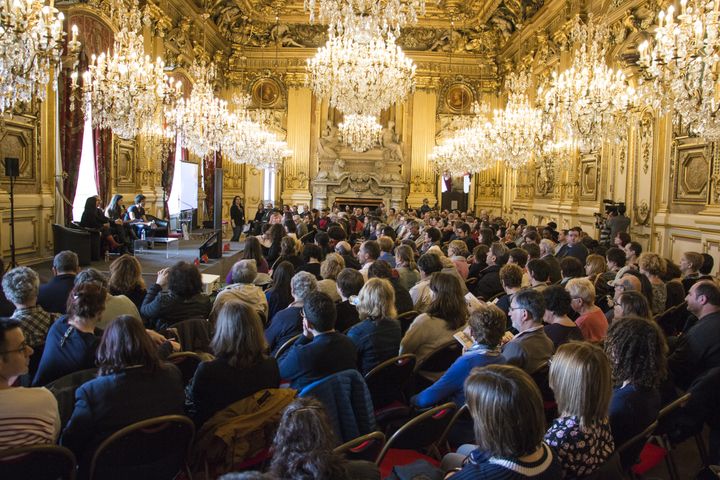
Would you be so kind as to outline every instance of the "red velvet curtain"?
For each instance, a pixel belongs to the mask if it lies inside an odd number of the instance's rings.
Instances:
[[[66,204],[64,211],[66,224],[73,221],[72,202],[75,196],[82,149],[82,144],[84,129],[84,116],[79,99],[73,106],[70,72],[66,71],[61,77],[59,96],[59,126],[61,159],[63,172],[63,196]],[[79,70],[84,72],[87,67],[86,57],[81,56]]]
[[[171,141],[168,149],[167,156],[163,159],[161,169],[162,167],[162,185],[164,193],[164,211],[166,220],[170,218],[168,201],[171,193],[174,174],[176,147],[177,139],[175,142]]]
[[[204,184],[203,184],[205,196],[205,220],[207,221],[212,220],[214,208],[214,191],[215,173],[216,157],[220,155],[219,151],[207,155],[203,160],[203,172]]]
[[[109,129],[94,128],[93,134],[95,169],[95,180],[102,206],[106,206],[109,199],[109,185],[111,174],[110,170],[111,160],[112,131]]]

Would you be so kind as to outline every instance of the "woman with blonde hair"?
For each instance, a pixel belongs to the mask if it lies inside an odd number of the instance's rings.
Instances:
[[[554,450],[564,471],[566,479],[582,478],[595,472],[606,462],[615,450],[608,415],[609,407],[612,390],[612,378],[610,362],[601,348],[586,342],[572,342],[560,346],[552,359],[549,376],[549,383],[558,405],[559,416],[545,434],[545,440]]]
[[[452,261],[463,280],[468,279],[469,267],[467,260],[467,256],[469,255],[467,244],[461,240],[452,240],[448,247],[448,256]]]
[[[345,267],[345,261],[341,255],[334,253],[329,253],[321,263],[320,268],[320,274],[322,279],[317,282],[318,291],[325,293],[336,303],[343,301],[337,291],[337,285],[336,280],[338,275]]]
[[[595,305],[595,290],[591,282],[585,278],[574,278],[569,280],[565,288],[569,292],[571,299],[571,306],[580,316],[574,321],[580,329],[585,340],[592,342],[600,342],[606,335],[608,327],[608,322],[604,314],[600,308]]]
[[[211,347],[216,358],[199,365],[187,390],[189,408],[195,421],[196,425],[200,426],[217,412],[237,401],[264,389],[279,387],[280,376],[276,358],[266,355],[268,346],[263,333],[262,323],[258,314],[253,308],[240,301],[229,301],[223,305],[217,318],[215,333],[211,342]]]
[[[146,285],[142,277],[142,270],[139,261],[133,256],[125,254],[114,261],[109,267],[110,277],[108,283],[108,289],[110,294],[115,296],[120,295],[124,295],[130,299],[136,306],[139,310],[142,305],[143,300],[147,292]]]
[[[656,315],[665,311],[667,300],[667,286],[661,277],[666,272],[666,263],[664,259],[655,253],[645,252],[640,255],[638,259],[638,265],[640,273],[646,277],[650,283],[652,288],[652,298],[648,299],[650,301],[652,313]]]
[[[592,254],[587,256],[586,262],[584,267],[587,278],[589,280],[594,284],[599,275],[603,274],[607,269],[607,263],[604,257],[596,254]]]
[[[409,291],[420,279],[420,274],[416,264],[413,249],[408,245],[401,245],[395,248],[396,270],[398,274],[398,284]]]
[[[357,298],[357,310],[361,321],[355,325],[347,332],[347,336],[351,339],[357,348],[359,369],[364,376],[377,365],[397,355],[401,338],[401,329],[397,318],[394,289],[387,279],[371,278],[364,285]]]

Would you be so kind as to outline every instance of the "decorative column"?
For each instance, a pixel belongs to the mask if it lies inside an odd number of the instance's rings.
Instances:
[[[312,93],[309,88],[304,87],[304,74],[288,74],[286,81],[288,89],[287,138],[287,144],[294,154],[284,161],[282,173],[282,193],[281,197],[284,204],[310,204],[312,196],[309,190],[311,127]]]
[[[413,94],[411,102],[412,117],[411,150],[411,160],[409,180],[410,191],[407,200],[408,207],[418,207],[422,205],[423,199],[427,198],[432,206],[437,202],[437,176],[432,163],[427,159],[435,144],[436,126],[435,122],[437,99],[437,90],[432,79],[427,79],[424,85],[418,85],[417,91]]]

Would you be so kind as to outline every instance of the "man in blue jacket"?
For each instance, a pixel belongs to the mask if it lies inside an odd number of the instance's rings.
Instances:
[[[303,334],[293,345],[288,352],[279,362],[280,374],[282,379],[291,382],[291,387],[298,390],[315,381],[335,373],[349,369],[357,369],[357,353],[353,342],[346,336],[335,330],[336,314],[335,304],[327,294],[320,292],[313,292],[305,298],[302,314]]]

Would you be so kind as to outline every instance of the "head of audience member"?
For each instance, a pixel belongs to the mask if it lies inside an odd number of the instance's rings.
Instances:
[[[542,291],[542,295],[545,302],[546,309],[543,318],[544,321],[549,324],[555,323],[556,320],[567,317],[571,310],[571,304],[572,300],[570,295],[567,290],[560,285],[551,285]]]
[[[429,287],[432,295],[432,300],[426,311],[428,315],[440,318],[444,320],[448,329],[453,331],[458,329],[466,323],[468,315],[468,310],[458,276],[449,273],[437,272],[430,279]]]
[[[508,365],[491,365],[486,367],[473,369],[465,382],[465,394],[470,413],[473,419],[475,436],[478,447],[489,455],[500,458],[515,459],[535,453],[540,448],[546,428],[542,397],[535,381],[526,373],[517,367]],[[508,419],[519,425],[524,428],[508,428]]]
[[[499,276],[502,287],[507,294],[513,293],[520,289],[522,284],[523,272],[522,268],[515,264],[506,264],[499,270]]]
[[[587,277],[594,279],[598,275],[606,272],[607,266],[605,258],[603,256],[595,254],[588,255],[584,269]]]
[[[711,275],[714,264],[714,259],[710,254],[706,253],[702,253],[704,261],[702,266],[699,270],[700,274],[705,275]]]
[[[111,294],[119,294],[132,291],[136,289],[145,289],[145,283],[143,279],[141,266],[137,258],[131,255],[124,254],[111,263],[109,268],[110,276],[108,283],[108,287]]]
[[[291,289],[290,285],[292,279],[295,274],[295,269],[293,264],[288,261],[282,261],[273,269],[272,276],[272,289],[275,291],[279,291],[286,292],[289,296]]]
[[[549,255],[554,255],[556,244],[552,241],[548,239],[542,239],[539,244],[540,248],[540,258],[543,258]]]
[[[326,413],[324,405],[312,397],[302,397],[293,401],[283,412],[273,444],[273,454],[270,472],[277,479],[327,479],[350,480],[345,470],[343,457],[332,452],[339,443]]]
[[[569,229],[566,236],[566,240],[568,245],[573,246],[581,243],[582,237],[582,230],[578,227],[574,227]]]
[[[527,264],[527,271],[530,278],[531,286],[547,284],[549,279],[550,269],[548,265],[544,260],[537,258],[530,260]]]
[[[373,240],[369,240],[362,243],[358,253],[358,261],[363,265],[373,262],[379,258],[380,254],[380,248],[378,242]]]
[[[417,268],[415,261],[414,254],[412,248],[406,245],[401,245],[395,248],[395,254],[396,266],[399,268],[404,267],[410,270],[416,270]]]
[[[55,276],[69,274],[76,275],[79,270],[79,260],[76,253],[65,249],[54,256],[52,270]]]
[[[666,283],[670,281],[676,280],[680,280],[683,276],[678,265],[670,259],[664,257],[663,259],[665,266],[665,271],[660,277],[661,280]]]
[[[581,313],[594,306],[595,299],[596,295],[594,286],[587,278],[573,278],[565,285],[572,299],[571,306],[576,312]]]
[[[510,304],[509,313],[513,326],[518,332],[522,332],[530,328],[536,327],[542,324],[542,320],[545,313],[545,303],[541,292],[533,289],[522,289],[515,294],[512,299]]]
[[[306,298],[309,295],[317,290],[317,281],[314,275],[308,272],[303,271],[299,271],[292,277],[291,284],[291,293],[296,303],[297,302],[303,302]]]
[[[287,236],[281,240],[280,249],[280,255],[283,257],[291,257],[297,255],[297,243],[295,239],[291,237]]]
[[[614,320],[630,316],[634,316],[644,318],[650,320],[652,316],[651,308],[647,299],[640,291],[629,290],[621,292],[614,304]]]
[[[658,278],[665,273],[666,269],[665,260],[657,254],[649,252],[644,252],[638,258],[638,265],[640,273],[641,273],[650,279]]]
[[[540,246],[536,243],[525,243],[522,248],[527,254],[529,260],[535,259],[539,259],[541,256]]]
[[[631,237],[628,233],[624,232],[618,232],[615,236],[613,240],[613,243],[616,247],[623,248],[631,241]]]
[[[348,268],[344,268],[338,275],[336,279],[337,290],[344,302],[350,297],[354,295],[358,295],[364,284],[364,278],[360,272],[354,269]]]
[[[322,249],[318,245],[312,244],[306,244],[303,249],[302,255],[302,259],[305,264],[316,262],[320,262],[323,258],[323,254]]]
[[[657,388],[667,375],[667,362],[666,358],[668,349],[665,337],[657,324],[644,318],[630,316],[614,322],[610,325],[604,343],[604,348],[611,363],[614,380],[618,384],[627,383],[638,387]]]
[[[585,273],[584,268],[580,260],[575,257],[570,256],[562,257],[559,263],[560,265],[561,274],[563,279],[567,279],[578,278],[583,277]]]
[[[625,266],[626,262],[626,255],[624,250],[620,248],[616,247],[612,247],[607,250],[605,255],[607,268],[607,271],[616,272],[621,268]]]
[[[464,241],[460,240],[454,240],[449,243],[448,249],[448,257],[461,257],[466,258],[469,254],[468,250],[467,245]]]
[[[387,279],[383,278],[370,278],[367,283],[363,286],[358,295],[357,309],[359,314],[359,319],[369,319],[378,321],[385,319],[393,319],[397,318],[397,312],[395,306],[395,295],[393,287]]]
[[[485,346],[490,349],[494,349],[499,346],[506,329],[507,315],[499,308],[492,304],[484,304],[473,310],[468,319],[468,323],[470,334],[476,344]]]
[[[93,268],[88,268],[78,273],[74,281],[75,286],[79,285],[83,283],[94,283],[106,289],[108,288],[108,279],[99,271]]]
[[[434,227],[430,227],[425,230],[425,234],[424,241],[426,243],[434,244],[440,241],[442,237],[442,234],[439,229]]]
[[[491,244],[490,249],[487,254],[486,262],[488,266],[499,266],[503,265],[508,262],[508,254],[509,250],[503,243],[499,242],[495,242]]]
[[[380,248],[381,252],[386,253],[392,254],[394,247],[394,241],[389,237],[385,236],[381,236],[377,241]]]
[[[530,243],[537,244],[540,240],[540,235],[536,232],[538,231],[531,230],[524,233],[524,243]]]
[[[626,244],[624,248],[626,253],[626,263],[632,264],[636,264],[639,257],[642,253],[642,246],[637,242],[632,241]]]
[[[569,231],[566,229],[562,229],[558,231],[558,243],[563,244],[567,244],[567,235]]]
[[[344,241],[347,239],[347,235],[344,229],[337,225],[333,225],[328,228],[327,234],[329,238],[329,246],[332,250],[338,242]]]
[[[145,371],[155,371],[162,367],[156,346],[146,331],[141,321],[133,316],[127,315],[121,315],[112,321],[104,331],[96,355],[96,362],[99,368],[99,375],[103,376],[121,372],[127,368],[131,367],[135,368],[139,366]]]
[[[383,260],[374,261],[368,270],[368,278],[379,278],[386,279],[391,282],[394,277],[393,270],[389,263]]]
[[[700,320],[707,315],[715,312],[720,311],[720,289],[714,281],[710,280],[702,280],[693,284],[685,298],[688,311],[693,314]]]
[[[521,268],[525,268],[528,258],[527,252],[520,248],[513,248],[508,251],[508,258],[507,263],[511,264],[515,264],[521,267]]]
[[[258,274],[255,260],[249,259],[247,260],[240,260],[234,264],[231,270],[231,279],[234,284],[253,284]]]
[[[419,231],[420,227],[418,221],[412,220],[407,223],[407,227],[410,233],[413,237],[417,237],[419,235]]]
[[[334,330],[336,322],[336,308],[332,299],[325,293],[318,291],[314,291],[307,295],[303,304],[303,321],[305,329],[315,335],[332,331]]]
[[[495,239],[495,235],[492,229],[486,227],[480,228],[479,237],[479,243],[487,246],[491,246]]]
[[[596,426],[607,419],[612,390],[612,377],[610,364],[606,355],[600,347],[586,342],[571,342],[559,346],[552,360],[549,375],[549,384],[554,393],[560,415],[578,417],[582,427]]]
[[[617,302],[621,294],[626,291],[633,291],[642,292],[642,284],[640,280],[637,276],[630,274],[625,273],[620,279],[610,282],[614,288],[614,301]]]
[[[36,306],[39,288],[39,276],[34,270],[28,267],[16,267],[5,274],[2,279],[2,288],[7,299],[14,304],[16,308],[24,308]]]
[[[297,234],[297,226],[288,213],[282,223],[282,224],[287,234]]]
[[[223,304],[216,321],[215,332],[210,345],[215,356],[224,360],[234,367],[242,369],[251,367],[259,363],[264,357],[267,347],[267,343],[264,335],[262,322],[256,310],[245,303],[240,301],[230,301]]]
[[[272,243],[273,244],[279,247],[281,244],[282,238],[286,236],[285,230],[283,226],[279,223],[275,223],[270,226],[268,231],[268,235]]]
[[[202,290],[202,278],[198,268],[193,264],[188,262],[180,261],[171,266],[168,270],[167,279],[167,287],[169,292],[173,295],[183,299],[189,299],[196,295],[200,294]]]
[[[83,282],[75,285],[68,298],[67,307],[67,314],[71,322],[78,327],[86,331],[92,332],[104,312],[107,295],[107,290],[99,284],[95,282]]]
[[[679,267],[683,277],[690,276],[694,276],[698,275],[700,269],[703,265],[704,261],[702,254],[695,252],[685,252],[681,257]]]
[[[460,223],[460,224],[456,226],[455,230],[455,234],[457,238],[462,240],[469,236],[470,232],[470,227],[467,223],[463,222]]]
[[[352,248],[348,242],[346,241],[341,241],[336,244],[335,248],[335,252],[341,255],[348,255],[352,254]]]
[[[478,264],[483,266],[483,268],[487,266],[487,255],[490,249],[489,245],[482,244],[478,244],[473,250],[473,257],[472,259],[473,263]]]
[[[424,279],[430,277],[433,273],[439,272],[443,269],[443,265],[440,256],[433,253],[426,253],[419,258],[417,264],[422,278]]]
[[[338,275],[345,267],[345,262],[342,256],[335,253],[331,253],[326,256],[325,260],[321,264],[320,273],[323,279],[337,280],[336,279]]]
[[[0,390],[11,387],[19,376],[28,373],[30,358],[34,351],[25,341],[25,337],[21,328],[21,322],[14,319],[0,317]]]

